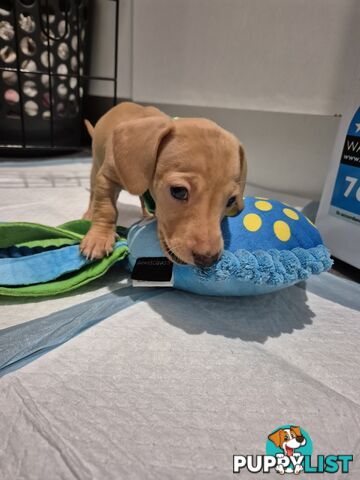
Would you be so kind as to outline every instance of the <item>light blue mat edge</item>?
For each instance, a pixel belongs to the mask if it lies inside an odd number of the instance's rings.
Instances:
[[[34,320],[7,328],[0,331],[0,377],[23,366],[52,349],[64,343],[85,330],[116,313],[129,307],[139,302],[148,300],[156,296],[166,293],[170,289],[150,288],[135,288],[127,286],[118,289],[111,293],[105,294],[96,298]],[[292,288],[304,288],[309,292],[333,302],[360,312],[360,285],[349,280],[341,278],[329,273],[322,273],[321,275],[312,277],[305,283],[297,285]],[[231,303],[232,298],[228,297]],[[207,297],[203,297],[205,302]],[[257,297],[253,297],[255,302]]]
[[[129,286],[119,288],[115,291],[81,303],[40,318],[6,328],[0,331],[0,376],[17,369],[33,360],[42,354],[66,342],[83,331],[116,313],[133,305],[164,293],[164,290],[152,288],[134,288]]]
[[[95,262],[85,258],[80,252],[78,243],[77,245],[66,246],[54,250],[50,250],[32,255],[13,258],[4,258],[0,259],[0,286],[9,286],[30,285],[49,282],[58,278],[65,274],[79,270],[85,266]],[[120,241],[115,244],[115,248],[123,246],[127,246],[127,242]]]

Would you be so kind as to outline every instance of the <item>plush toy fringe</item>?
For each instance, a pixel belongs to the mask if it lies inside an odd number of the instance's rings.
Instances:
[[[234,253],[225,251],[220,261],[210,268],[204,269],[195,269],[198,276],[201,281],[205,281],[216,280],[221,281],[235,279],[250,281],[258,285],[265,284],[274,285],[291,284],[297,281],[308,279],[313,274],[318,274],[331,268],[333,263],[328,250],[324,245],[317,245],[319,246],[307,249],[299,248],[295,248],[291,250],[281,250],[273,249],[266,251],[259,250],[252,252],[242,249],[238,250]]]

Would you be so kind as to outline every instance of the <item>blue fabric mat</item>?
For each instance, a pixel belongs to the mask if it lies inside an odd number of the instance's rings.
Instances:
[[[0,376],[12,370],[18,368],[51,349],[67,341],[84,330],[114,314],[134,304],[164,293],[162,289],[125,287],[112,292],[74,306],[22,324],[7,328],[0,331]]]
[[[38,356],[67,341],[84,330],[107,318],[115,313],[127,308],[139,302],[144,301],[169,291],[169,289],[143,288],[135,288],[128,286],[112,292],[40,318],[4,329],[0,331],[0,376],[33,360]],[[359,284],[340,278],[328,273],[324,273],[319,277],[313,277],[298,286],[321,297],[360,312]],[[229,297],[229,302],[233,301]]]

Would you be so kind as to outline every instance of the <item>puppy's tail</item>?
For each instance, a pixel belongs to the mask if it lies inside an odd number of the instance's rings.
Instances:
[[[87,130],[91,138],[93,138],[94,132],[94,128],[92,124],[91,124],[89,120],[85,119],[84,118],[84,122]]]

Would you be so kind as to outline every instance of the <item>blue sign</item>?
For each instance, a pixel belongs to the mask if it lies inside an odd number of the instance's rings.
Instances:
[[[360,222],[360,107],[356,112],[349,126],[343,149],[339,167],[335,184],[331,201],[331,207],[330,211],[334,215],[353,222]]]

